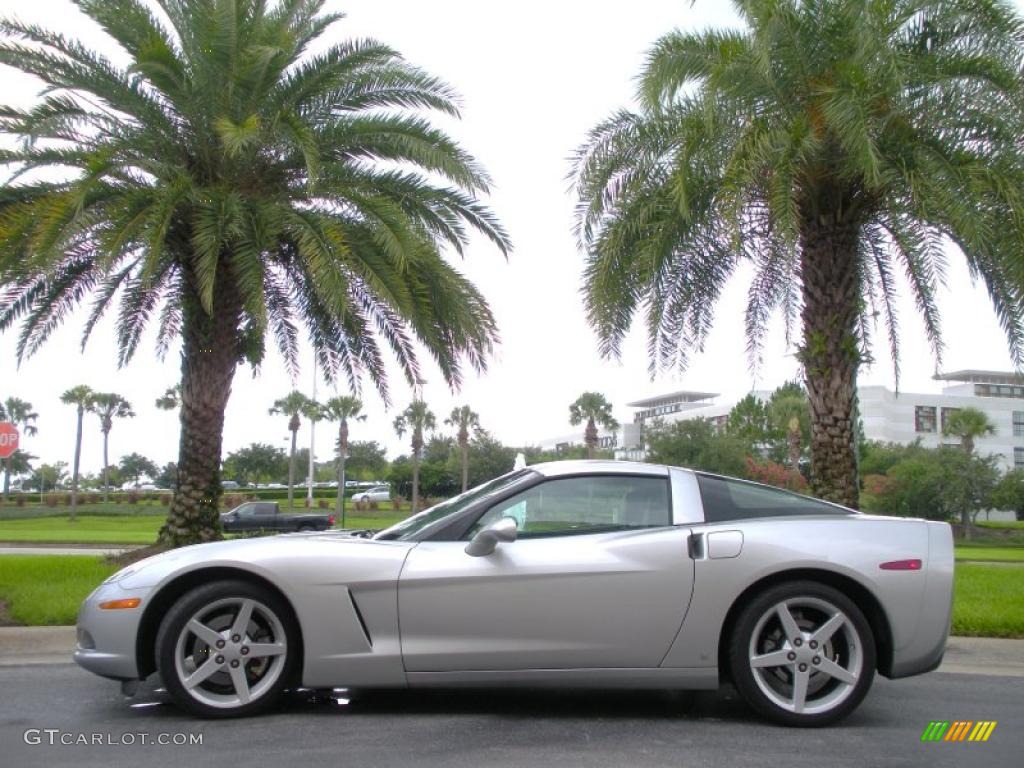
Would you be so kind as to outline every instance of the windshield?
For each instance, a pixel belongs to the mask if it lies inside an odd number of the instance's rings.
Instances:
[[[526,477],[535,474],[530,470],[525,469],[509,473],[469,490],[464,493],[427,509],[396,524],[376,534],[373,538],[379,540],[409,540],[425,528],[448,517],[456,515],[476,502],[498,493],[516,484]]]

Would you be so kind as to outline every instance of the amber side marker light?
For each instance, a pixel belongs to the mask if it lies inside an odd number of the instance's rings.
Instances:
[[[107,601],[100,603],[98,607],[101,609],[109,610],[116,609],[132,609],[138,607],[141,602],[141,598],[129,598]]]
[[[919,559],[908,559],[904,560],[900,560],[884,562],[879,565],[880,569],[885,570],[918,571],[922,569],[922,561]]]

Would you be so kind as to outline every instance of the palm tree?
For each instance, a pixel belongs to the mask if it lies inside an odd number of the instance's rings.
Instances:
[[[176,410],[180,406],[181,396],[181,388],[180,384],[173,387],[167,388],[163,394],[155,400],[155,405],[158,409],[168,411]]]
[[[508,236],[477,197],[488,189],[489,177],[464,150],[418,112],[459,115],[452,89],[373,40],[344,41],[332,28],[342,14],[322,13],[325,0],[156,0],[77,0],[79,8],[106,32],[126,59],[124,67],[56,33],[10,19],[0,22],[0,63],[41,79],[45,87],[33,108],[1,107],[2,161],[16,171],[0,192],[0,331],[22,319],[18,359],[34,353],[75,305],[94,293],[85,336],[119,296],[117,331],[120,364],[132,358],[147,320],[156,317],[158,354],[181,338],[181,430],[177,488],[160,540],[172,546],[219,538],[220,463],[225,409],[238,364],[260,365],[268,335],[277,343],[290,374],[297,375],[300,331],[306,329],[329,381],[342,374],[354,388],[367,376],[388,402],[384,347],[393,353],[410,385],[419,386],[424,348],[450,386],[458,387],[466,364],[482,371],[497,339],[495,319],[480,292],[442,257],[443,245],[461,252],[473,227],[507,253]]]
[[[70,518],[73,523],[76,519],[76,511],[80,461],[83,427],[83,421],[84,413],[90,409],[95,394],[88,386],[79,385],[64,392],[61,396],[62,403],[76,406],[77,415],[76,438],[73,465],[70,513]]]
[[[327,401],[322,407],[323,419],[339,421],[338,444],[338,487],[336,501],[336,513],[343,529],[345,525],[345,470],[349,447],[349,420],[365,421],[366,415],[361,413],[363,404],[356,396],[337,396]]]
[[[37,434],[38,430],[35,423],[39,415],[32,410],[32,405],[28,402],[15,397],[9,397],[4,401],[0,403],[0,421],[11,423],[22,433],[28,436],[33,436]],[[3,497],[7,498],[9,494],[10,482],[14,455],[5,458],[3,493]]]
[[[716,299],[741,264],[750,264],[753,275],[746,308],[746,334],[751,363],[756,366],[769,317],[780,310],[789,327],[800,316],[803,335],[798,347],[812,413],[812,487],[818,495],[855,508],[858,498],[853,414],[857,371],[869,348],[873,317],[882,316],[898,377],[898,331],[895,316],[896,274],[905,274],[937,359],[942,354],[936,288],[941,283],[947,239],[957,245],[973,274],[985,283],[1017,364],[1024,362],[1024,329],[1019,251],[1024,243],[1024,181],[1022,57],[1024,25],[1008,4],[986,0],[737,0],[735,5],[747,29],[698,33],[672,32],[655,42],[640,79],[638,109],[618,112],[594,129],[573,162],[579,203],[576,230],[587,255],[584,290],[587,313],[605,355],[616,356],[635,315],[644,308],[653,368],[685,367],[690,350],[701,348],[713,321]]]
[[[973,455],[977,438],[994,435],[996,431],[996,427],[985,412],[973,407],[963,407],[955,410],[947,415],[942,429],[943,435],[956,437],[960,439],[963,450],[969,455]]]
[[[412,514],[417,514],[419,505],[419,468],[421,455],[424,443],[423,431],[433,431],[436,427],[436,419],[423,400],[417,398],[400,414],[394,419],[394,428],[398,436],[402,437],[407,432],[411,432],[412,496]]]
[[[101,429],[103,436],[103,470],[104,502],[109,500],[109,463],[108,458],[109,436],[115,418],[130,418],[135,416],[130,403],[123,397],[115,393],[94,393],[88,406],[88,410],[98,415],[101,423]]]
[[[985,412],[973,407],[963,407],[955,410],[946,416],[942,429],[943,435],[956,437],[960,439],[963,450],[969,457],[973,457],[976,438],[994,435],[996,431],[996,427]],[[961,523],[965,539],[971,539],[971,512],[965,505],[961,510]]]
[[[295,458],[296,452],[297,433],[301,425],[300,415],[304,415],[310,404],[310,399],[304,394],[298,390],[294,390],[285,397],[277,400],[269,410],[270,415],[282,414],[289,417],[288,428],[291,433],[291,441],[289,461],[288,488],[288,505],[290,509],[294,507]]]
[[[611,405],[602,394],[593,392],[585,392],[569,407],[570,413],[570,422],[574,427],[585,422],[584,441],[586,447],[588,459],[593,459],[598,445],[598,424],[609,430],[617,430],[619,425],[612,415]]]
[[[460,450],[461,474],[461,490],[464,494],[468,488],[468,456],[469,434],[471,429],[475,433],[479,433],[480,427],[479,415],[466,404],[453,409],[444,424],[457,428],[457,439]]]

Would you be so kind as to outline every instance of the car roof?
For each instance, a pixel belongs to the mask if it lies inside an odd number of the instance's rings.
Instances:
[[[638,462],[606,460],[566,460],[528,465],[528,469],[533,470],[547,477],[593,473],[662,476],[668,476],[668,466]]]

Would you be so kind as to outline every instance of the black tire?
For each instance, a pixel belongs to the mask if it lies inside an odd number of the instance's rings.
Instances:
[[[198,587],[185,594],[175,602],[160,624],[155,643],[157,667],[165,688],[176,704],[190,713],[207,718],[221,718],[253,715],[272,708],[287,687],[294,683],[300,647],[300,638],[293,612],[289,604],[274,592],[260,585],[242,580],[224,580]],[[219,651],[186,628],[192,617],[200,616],[208,608],[210,615],[202,620],[225,625],[220,631],[229,633],[222,638],[224,656],[211,656]],[[254,606],[246,634],[237,642],[232,642],[231,604],[236,601],[240,606],[245,600]],[[181,677],[203,665],[195,659],[205,659],[207,664],[223,660],[217,671],[190,690]],[[248,643],[274,645],[283,640],[284,650],[268,656],[249,655]],[[251,698],[243,702],[232,677],[240,669],[247,682],[244,686]],[[179,667],[177,654],[191,648],[191,655],[183,657]],[[231,704],[229,689],[239,701]]]
[[[310,532],[315,530],[316,529],[312,526],[308,525],[303,525],[298,528],[298,532]]]
[[[781,725],[804,727],[825,726],[844,718],[860,704],[872,684],[876,666],[875,642],[869,624],[856,604],[836,589],[815,581],[803,580],[783,583],[760,592],[740,611],[729,641],[728,656],[733,683],[743,699],[759,714]],[[830,617],[838,625],[832,634],[826,635],[828,628],[814,637]],[[788,633],[782,617],[785,612],[794,620]]]

